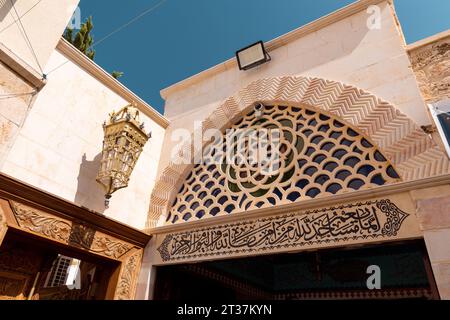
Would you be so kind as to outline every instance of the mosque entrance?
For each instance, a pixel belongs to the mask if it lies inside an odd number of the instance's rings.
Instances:
[[[27,234],[14,230],[7,234],[0,248],[0,300],[103,300],[108,298],[111,279],[119,266],[118,262],[102,258],[63,246],[59,246],[37,237],[33,237]]]
[[[157,273],[154,298],[158,300],[189,300],[218,302],[222,301],[255,299],[272,300],[286,300],[369,299],[439,299],[427,254],[423,241],[409,241],[400,243],[354,248],[326,250],[288,254],[270,255],[266,256],[159,267]],[[368,289],[368,283],[375,286],[378,274],[381,289]]]
[[[142,258],[144,249],[150,238],[148,234],[125,225],[24,184],[4,175],[0,174],[0,299],[35,300],[113,300],[131,300],[135,298]]]

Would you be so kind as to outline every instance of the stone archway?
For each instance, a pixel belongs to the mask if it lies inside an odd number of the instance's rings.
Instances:
[[[270,103],[294,103],[306,105],[316,109],[325,111],[338,117],[347,122],[370,138],[396,168],[404,181],[408,181],[420,179],[450,172],[450,163],[447,157],[433,141],[419,126],[389,103],[370,93],[358,88],[338,82],[323,79],[293,76],[259,79],[224,101],[203,123],[201,129],[202,133],[209,129],[216,129],[223,130],[239,120],[245,110],[254,103],[258,101]],[[159,219],[167,213],[178,191],[186,176],[192,168],[194,164],[177,164],[177,158],[172,161],[163,171],[152,192],[147,227],[155,227]],[[177,157],[183,158],[183,154],[193,154],[195,148],[191,143],[181,149]]]

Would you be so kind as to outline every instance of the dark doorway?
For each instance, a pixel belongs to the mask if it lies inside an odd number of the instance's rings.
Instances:
[[[303,299],[439,299],[423,241],[410,241],[401,243],[350,248],[265,256],[241,259],[225,260],[192,264],[158,267],[154,299],[159,300],[181,300],[214,301],[255,299],[280,300]],[[379,267],[381,289],[369,290],[366,281],[373,274],[367,270],[371,266]]]
[[[6,236],[0,249],[0,300],[101,300],[108,299],[108,291],[110,283],[119,267],[119,262],[103,258],[66,246],[61,245],[11,229]]]

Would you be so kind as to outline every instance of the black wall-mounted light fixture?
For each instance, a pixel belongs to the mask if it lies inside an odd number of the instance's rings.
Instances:
[[[263,41],[259,41],[255,43],[240,50],[236,52],[236,56],[240,70],[248,70],[271,60],[270,56],[265,49]]]

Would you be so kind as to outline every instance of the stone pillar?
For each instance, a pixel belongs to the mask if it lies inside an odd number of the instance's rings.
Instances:
[[[441,299],[450,300],[450,196],[440,197],[417,200],[417,213],[421,229],[424,231],[424,238],[432,267],[436,283]]]
[[[157,252],[155,246],[156,242],[154,236],[149,242],[145,249],[140,273],[138,280],[136,295],[136,300],[153,300],[154,291],[155,287],[156,275],[157,268],[153,264],[153,255]]]

